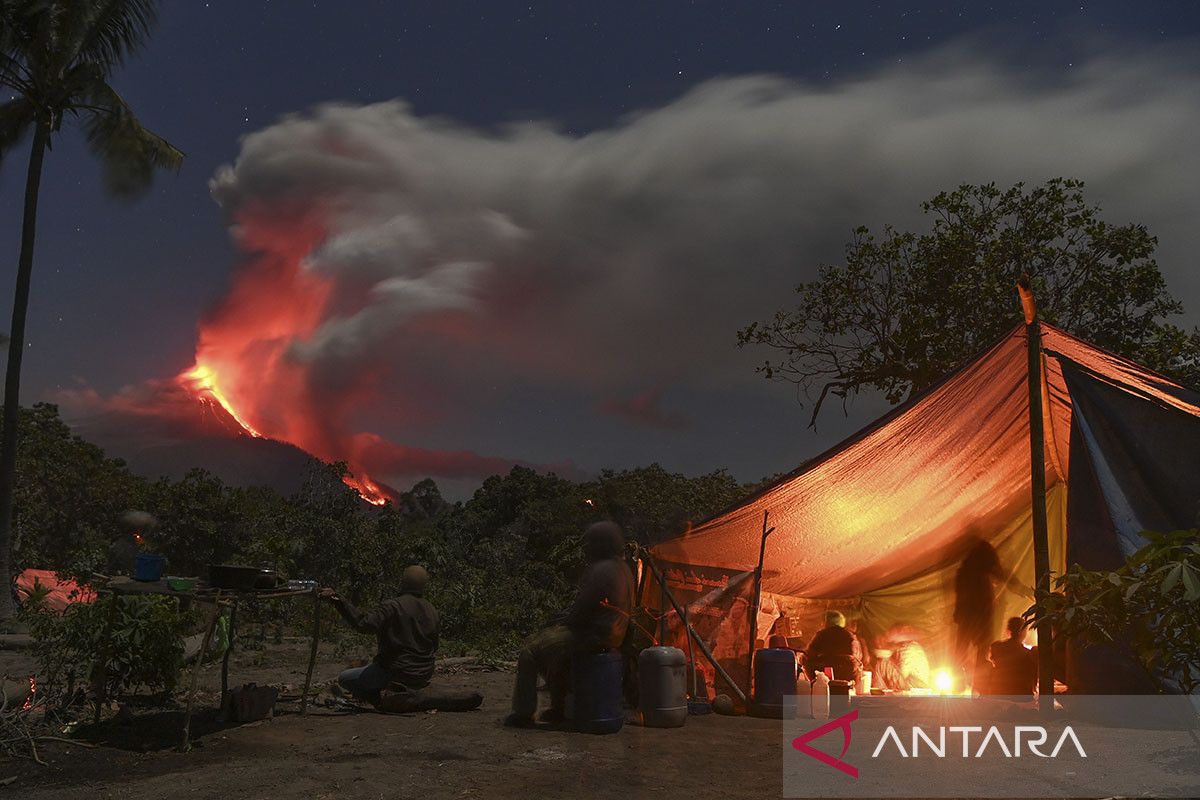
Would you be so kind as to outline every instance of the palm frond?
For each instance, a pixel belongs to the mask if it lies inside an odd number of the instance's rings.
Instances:
[[[61,38],[59,27],[66,10],[62,0],[33,0],[26,4],[22,4],[23,27],[18,37],[19,54],[29,71],[44,82],[56,75],[54,68]]]
[[[6,117],[0,121],[0,154],[14,143],[33,120],[44,119],[52,132],[58,130],[66,116],[78,117],[90,150],[102,160],[107,188],[117,195],[134,195],[148,187],[157,169],[179,169],[184,155],[163,138],[145,128],[128,105],[106,81],[110,74],[128,55],[141,46],[157,18],[158,0],[0,0],[0,84],[13,88],[21,98],[8,106]]]
[[[83,119],[82,125],[89,148],[103,161],[106,186],[112,193],[123,196],[134,196],[150,186],[156,169],[179,170],[185,155],[164,139],[143,126],[119,94],[95,73],[92,79],[74,95],[82,99],[73,107]]]
[[[33,88],[28,70],[20,61],[0,49],[0,86],[5,86],[24,94],[29,94],[33,92]]]
[[[5,71],[15,71],[15,67],[25,67],[32,49],[36,49],[36,34],[44,20],[50,4],[50,0],[0,0],[0,53],[6,66]]]
[[[34,122],[36,118],[36,110],[32,102],[22,96],[13,100],[0,104],[0,164],[2,164],[6,153],[21,139]]]
[[[157,0],[74,0],[68,4],[70,12],[62,17],[62,48],[63,68],[81,62],[88,62],[102,66],[106,75],[123,62],[125,58],[143,45],[151,29],[157,21]]]

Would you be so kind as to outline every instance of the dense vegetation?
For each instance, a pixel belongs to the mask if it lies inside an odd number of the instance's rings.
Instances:
[[[1113,646],[1128,650],[1165,691],[1195,694],[1200,687],[1200,530],[1194,529],[1163,533],[1142,532],[1147,543],[1116,570],[1090,571],[1076,564],[1055,580],[1055,591],[1028,612],[1044,615],[1060,634],[1082,644]]]
[[[668,536],[738,500],[748,489],[722,470],[690,479],[655,466],[618,472],[605,471],[594,481],[576,482],[521,467],[489,479],[467,502],[447,503],[432,480],[420,481],[395,504],[371,508],[340,480],[344,467],[315,463],[301,490],[289,498],[269,489],[228,486],[212,474],[195,469],[180,480],[145,480],[71,432],[51,404],[22,410],[13,561],[17,569],[32,567],[58,570],[82,578],[108,571],[110,553],[117,542],[131,537],[121,518],[128,509],[144,509],[159,519],[158,529],[146,533],[146,546],[168,557],[171,574],[204,575],[205,565],[219,561],[273,566],[289,577],[311,579],[336,587],[358,602],[369,603],[395,592],[401,570],[409,563],[424,563],[434,577],[429,598],[443,611],[448,649],[470,649],[492,654],[511,654],[519,641],[567,603],[582,562],[578,538],[587,523],[607,516],[623,526],[629,538],[646,543]]]

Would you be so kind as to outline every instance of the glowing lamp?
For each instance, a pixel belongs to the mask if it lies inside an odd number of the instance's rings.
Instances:
[[[954,678],[951,672],[946,669],[938,669],[934,675],[934,687],[937,693],[944,695],[952,692],[954,684]]]

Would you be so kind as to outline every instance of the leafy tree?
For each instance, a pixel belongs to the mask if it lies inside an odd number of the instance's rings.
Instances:
[[[147,547],[167,557],[171,574],[196,575],[203,574],[207,563],[227,563],[243,547],[232,502],[237,490],[227,486],[216,476],[202,469],[192,469],[178,482],[160,478],[150,488],[147,504],[158,521],[158,530],[146,537]]]
[[[585,526],[602,515],[586,503],[587,495],[580,485],[552,474],[541,474],[527,467],[516,466],[507,475],[488,478],[469,501],[464,504],[450,533],[451,540],[467,553],[488,540],[511,538],[526,542],[526,554],[535,560],[552,550],[563,540],[578,541]]]
[[[725,470],[718,470],[708,474],[690,478],[681,474],[669,472],[656,463],[646,467],[622,471],[604,470],[596,484],[596,500],[609,517],[622,526],[628,538],[644,545],[655,544],[685,531],[689,525],[707,518],[733,504],[746,495],[748,489],[740,484]]]
[[[15,493],[13,552],[17,566],[62,570],[80,577],[102,567],[109,546],[120,531],[119,524],[122,512],[142,505],[146,489],[145,481],[131,474],[123,461],[106,457],[100,448],[72,434],[52,404],[38,404],[30,409],[21,409],[17,484]]]
[[[1190,695],[1200,688],[1200,529],[1165,533],[1143,532],[1148,542],[1117,571],[1089,571],[1076,564],[1056,580],[1055,592],[1029,611],[1027,615],[1043,614],[1060,633],[1088,644],[1129,646],[1142,665],[1160,681],[1165,678],[1169,689],[1177,688]]]
[[[129,106],[107,82],[114,71],[142,45],[157,16],[156,0],[0,0],[0,86],[12,91],[16,97],[0,105],[0,157],[5,156],[27,131],[32,131],[32,147],[28,163],[19,258],[7,363],[0,458],[0,573],[6,583],[10,574],[10,544],[17,447],[20,375],[32,270],[40,180],[45,153],[68,117],[79,122],[91,151],[103,162],[107,187],[117,195],[132,195],[148,186],[156,168],[178,169],[184,154],[160,137],[143,127]],[[0,592],[0,618],[11,616],[13,609],[8,591]]]
[[[1184,310],[1169,292],[1153,255],[1157,241],[1141,224],[1116,225],[1101,220],[1099,207],[1086,203],[1082,181],[1058,178],[1031,189],[1020,183],[1004,191],[991,184],[960,187],[921,204],[924,212],[934,218],[931,232],[919,234],[886,227],[878,238],[863,226],[854,231],[843,265],[823,265],[816,280],[798,286],[798,304],[738,332],[739,346],[761,345],[774,352],[757,370],[767,378],[792,382],[810,398],[816,393],[810,424],[814,424],[824,401],[831,395],[844,401],[864,390],[879,390],[893,404],[924,388],[994,342],[1021,320],[1014,284],[1022,273],[1031,274],[1041,316],[1052,324],[1191,385],[1200,385],[1200,329],[1188,332],[1166,321]]]
[[[427,478],[418,482],[407,492],[402,493],[399,499],[398,504],[406,518],[429,519],[434,518],[448,510],[449,505],[442,496],[439,488],[434,480]]]

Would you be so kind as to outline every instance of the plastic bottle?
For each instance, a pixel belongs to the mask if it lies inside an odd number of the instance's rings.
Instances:
[[[812,714],[811,699],[811,681],[809,681],[803,668],[798,670],[796,682],[796,715],[800,718],[811,718]]]
[[[825,719],[829,717],[830,703],[830,697],[829,678],[822,672],[818,672],[811,683],[811,698],[812,718],[817,719]]]

